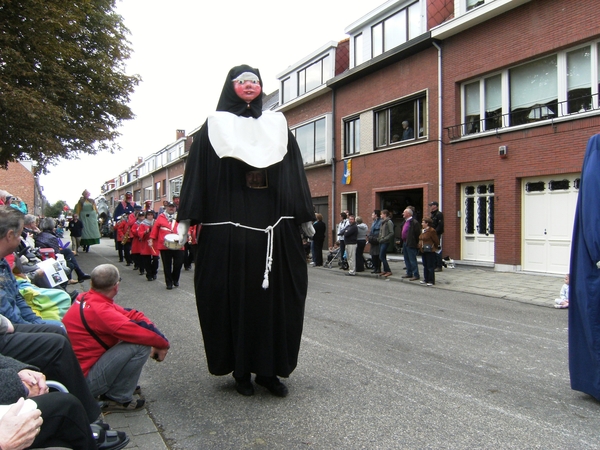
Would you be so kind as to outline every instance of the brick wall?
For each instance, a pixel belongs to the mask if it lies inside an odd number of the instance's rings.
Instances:
[[[0,169],[0,189],[6,190],[13,196],[21,198],[27,205],[30,212],[33,213],[35,193],[35,180],[33,174],[19,162],[12,162],[8,164],[8,170]]]
[[[460,142],[449,142],[445,135],[443,164],[445,197],[443,202],[446,224],[445,229],[444,252],[459,260],[461,251],[460,242],[461,238],[460,221],[456,212],[462,209],[460,183],[491,180],[495,183],[495,260],[496,264],[520,265],[522,236],[521,179],[533,176],[580,172],[587,141],[590,136],[600,132],[600,117],[596,116],[547,125]],[[600,8],[596,2],[545,1],[533,1],[488,22],[448,39],[442,43],[443,55],[444,126],[460,124],[460,86],[462,82],[503,69],[599,37]],[[499,145],[508,145],[507,159],[499,159],[498,150]]]

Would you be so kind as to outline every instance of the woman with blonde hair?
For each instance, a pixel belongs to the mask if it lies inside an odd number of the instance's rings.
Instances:
[[[89,250],[90,245],[100,244],[100,231],[98,221],[98,210],[94,199],[90,198],[90,193],[87,189],[83,191],[82,196],[76,205],[74,213],[78,215],[83,224],[83,228],[81,238],[81,243],[83,250],[87,253]]]

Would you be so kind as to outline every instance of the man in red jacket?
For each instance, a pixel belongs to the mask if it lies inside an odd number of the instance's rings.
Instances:
[[[169,341],[142,312],[123,308],[114,302],[114,297],[118,294],[120,278],[118,269],[112,264],[104,264],[96,267],[91,274],[91,289],[78,297],[62,320],[67,330],[74,350],[93,396],[101,396],[105,403],[102,411],[134,411],[144,407],[144,400],[133,397],[143,367],[149,355],[157,361],[163,361],[169,349]]]

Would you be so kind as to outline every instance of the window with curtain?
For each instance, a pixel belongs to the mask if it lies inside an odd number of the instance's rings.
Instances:
[[[485,104],[485,129],[489,130],[502,127],[502,78],[500,74],[497,75],[484,80]]]
[[[592,108],[591,85],[591,47],[587,46],[567,53],[567,105],[568,109],[565,113],[583,112]]]
[[[557,68],[557,54],[519,66],[509,70],[511,125],[517,125],[550,118],[557,116],[558,77]]]
[[[465,129],[464,134],[470,134],[480,132],[480,112],[481,108],[480,103],[480,84],[478,80],[477,82],[471,83],[465,86],[465,108],[466,112]]]

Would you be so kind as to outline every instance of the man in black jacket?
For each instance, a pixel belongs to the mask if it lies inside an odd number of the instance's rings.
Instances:
[[[436,254],[436,265],[435,272],[442,272],[442,254],[441,237],[444,231],[444,221],[442,212],[439,209],[439,204],[437,201],[433,201],[429,203],[430,211],[430,215],[433,222],[433,228],[435,228],[437,234],[440,240],[440,246],[438,251]]]

